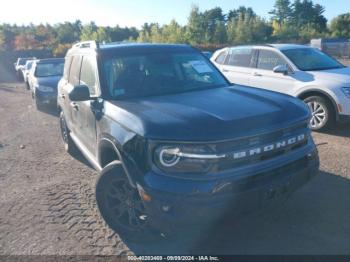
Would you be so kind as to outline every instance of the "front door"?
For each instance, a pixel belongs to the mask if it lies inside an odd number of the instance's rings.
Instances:
[[[292,71],[285,75],[281,73],[277,73],[273,72],[274,68],[279,65],[284,65],[288,64],[277,52],[270,50],[261,49],[258,53],[256,68],[252,70],[250,78],[249,85],[254,87],[266,89],[282,93],[292,94],[296,81],[293,77]]]
[[[73,110],[75,117],[77,123],[79,123],[77,126],[76,135],[79,139],[90,152],[96,157],[96,142],[97,138],[96,133],[96,104],[98,103],[95,98],[87,101],[75,102],[74,101]],[[83,56],[80,77],[79,84],[88,86],[90,93],[90,97],[96,97],[98,88],[97,73],[96,57],[92,55],[86,55],[88,56]]]

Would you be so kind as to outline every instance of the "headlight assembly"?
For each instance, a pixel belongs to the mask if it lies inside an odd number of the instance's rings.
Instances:
[[[155,149],[154,156],[154,161],[158,168],[168,172],[195,173],[207,172],[217,160],[225,157],[225,155],[216,154],[212,152],[210,148],[206,146],[173,146],[161,146]]]
[[[350,98],[350,87],[342,87],[342,89],[341,87],[342,91],[345,95],[346,96],[349,98]]]

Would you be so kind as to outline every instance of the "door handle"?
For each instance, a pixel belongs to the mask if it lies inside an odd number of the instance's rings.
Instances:
[[[77,103],[73,102],[70,103],[71,107],[73,107],[73,110],[74,108],[77,112],[79,109],[79,107]]]
[[[225,69],[221,70],[224,72],[229,72],[229,70]]]
[[[262,74],[255,72],[253,74],[254,76],[258,76],[261,77],[262,75]]]

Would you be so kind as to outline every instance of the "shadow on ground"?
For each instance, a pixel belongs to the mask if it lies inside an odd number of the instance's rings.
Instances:
[[[131,250],[137,254],[204,254],[213,255],[236,254],[350,254],[350,246],[348,241],[350,233],[350,211],[349,207],[350,199],[350,180],[322,171],[319,176],[294,194],[281,206],[257,214],[253,214],[235,219],[226,219],[219,224],[205,230],[198,236],[194,238],[184,235],[176,240],[165,240],[158,243],[150,243],[138,244],[125,242]]]

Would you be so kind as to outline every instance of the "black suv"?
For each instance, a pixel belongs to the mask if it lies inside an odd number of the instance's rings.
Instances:
[[[131,44],[99,44],[95,42],[84,42],[74,45],[68,52],[65,59],[64,75],[58,86],[58,100],[62,135],[66,150],[73,153],[76,146],[100,173],[96,187],[97,204],[101,214],[111,228],[125,235],[136,237],[145,232],[156,231],[166,235],[179,229],[194,225],[211,223],[230,212],[236,213],[256,209],[276,199],[283,198],[305,183],[318,173],[319,163],[318,154],[308,126],[310,114],[304,103],[295,98],[269,91],[230,84],[216,68],[202,53],[187,45]]]

